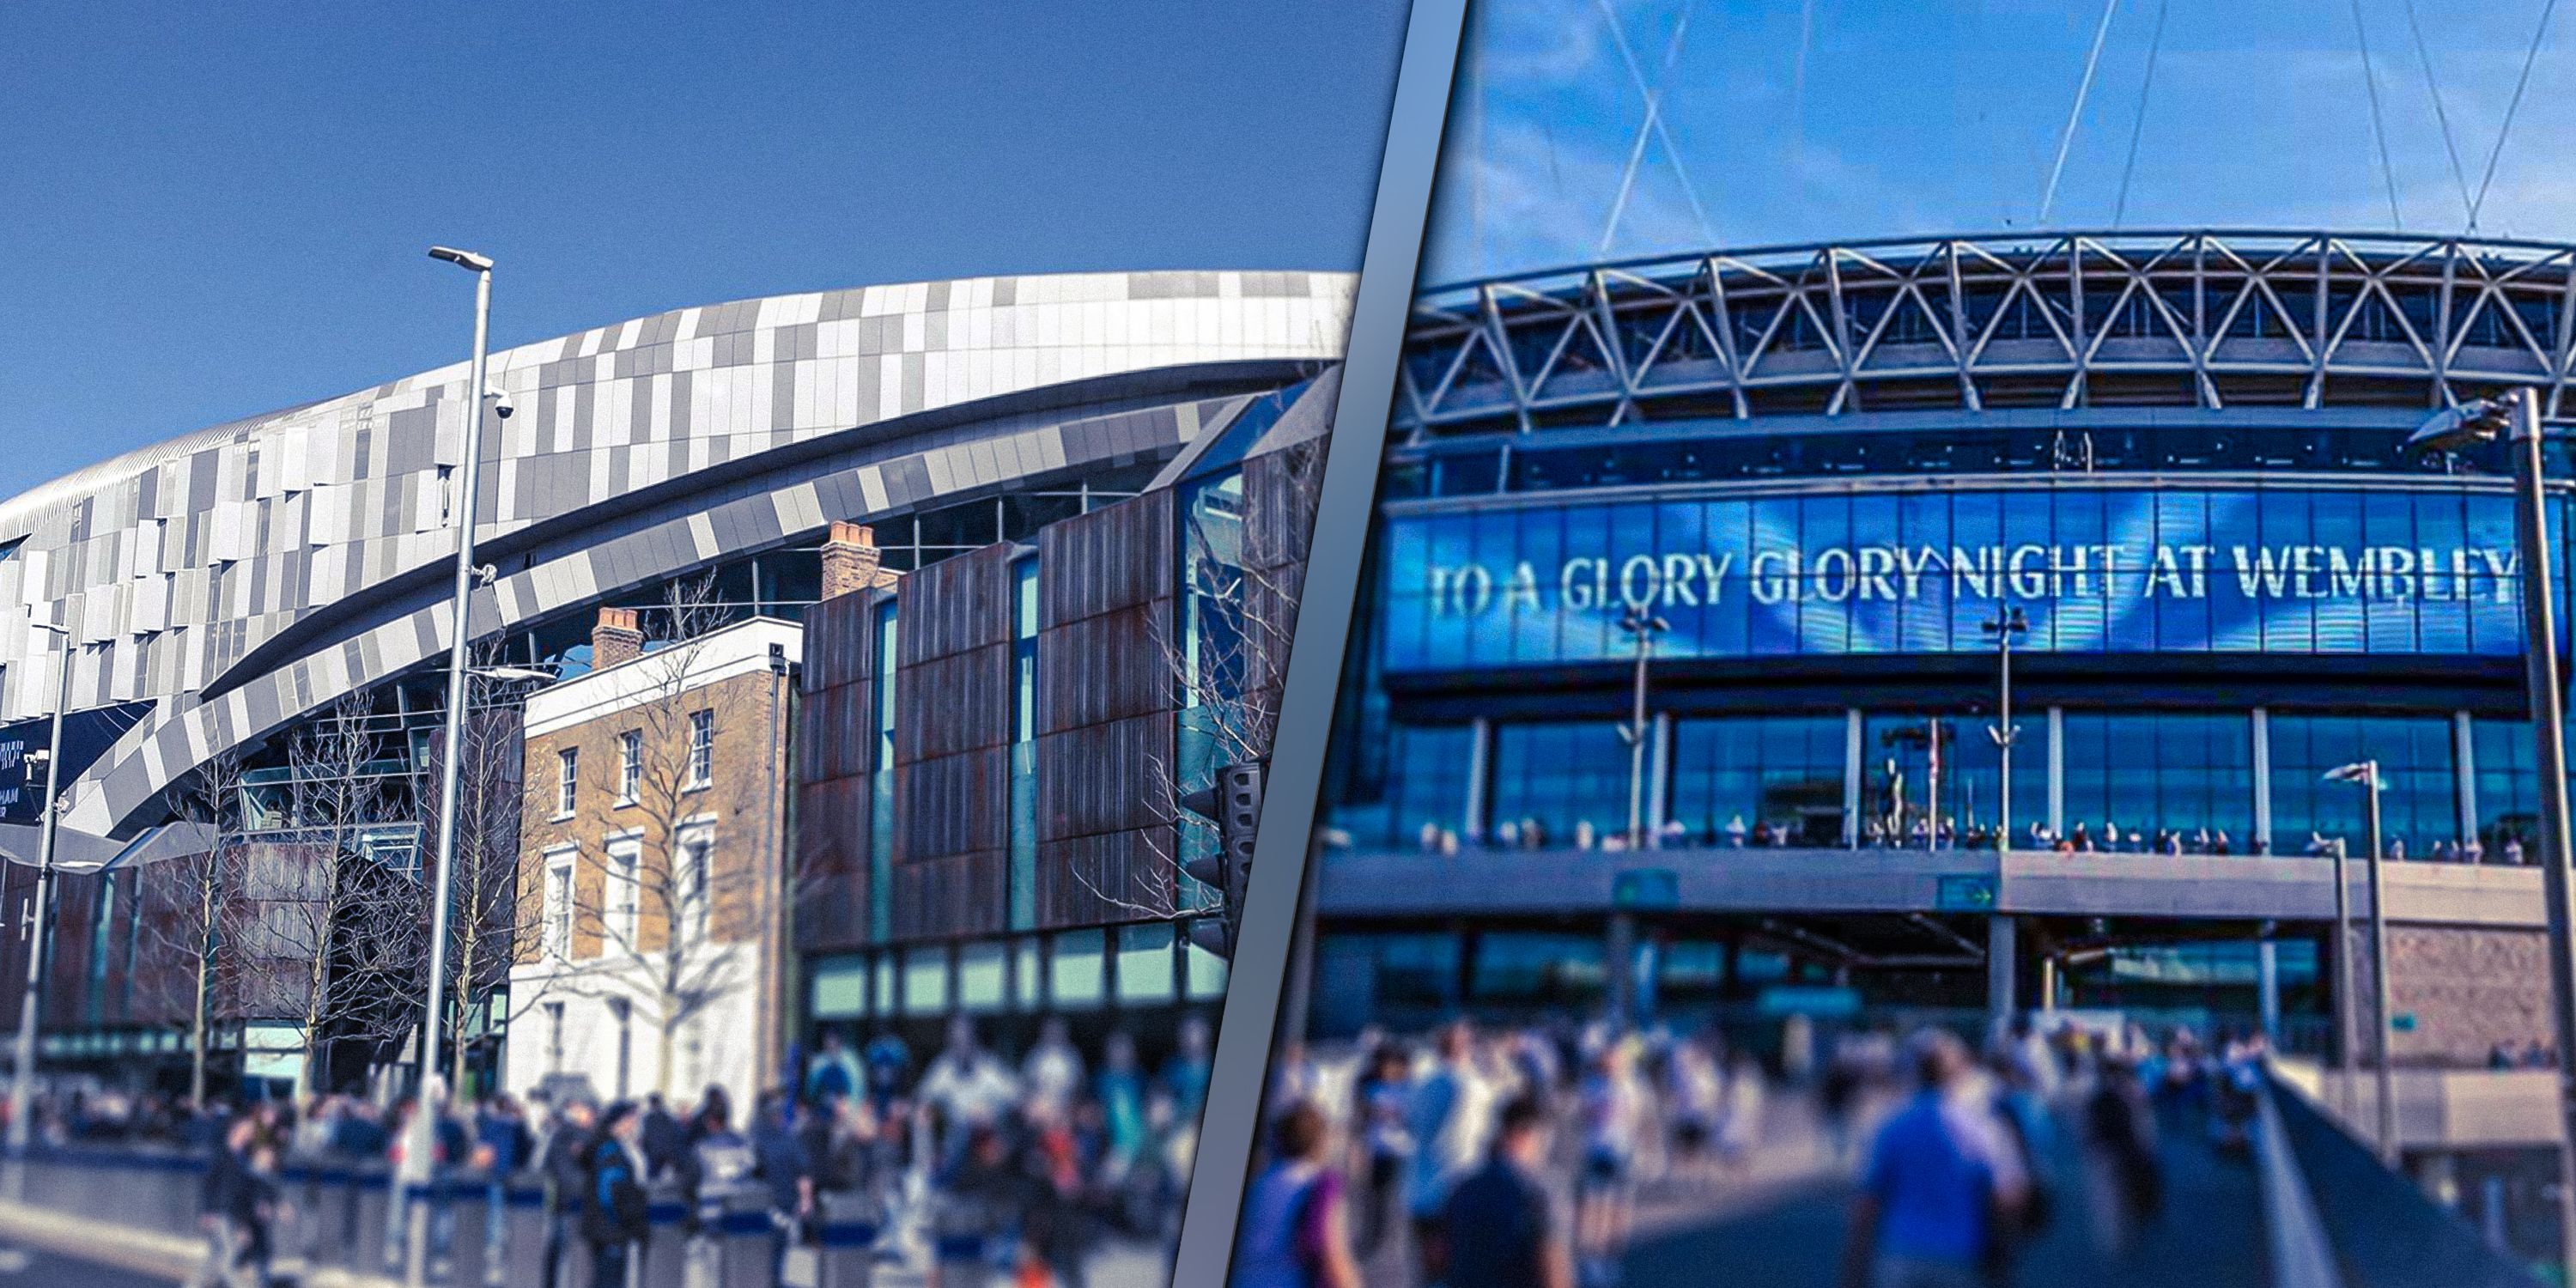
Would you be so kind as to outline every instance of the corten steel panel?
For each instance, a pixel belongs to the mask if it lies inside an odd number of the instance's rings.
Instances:
[[[1169,823],[1168,776],[1174,754],[1174,718],[1165,712],[1041,736],[1037,747],[1039,840],[1047,841]]]
[[[888,593],[867,589],[814,604],[806,616],[802,674],[803,698],[797,707],[798,861],[794,939],[800,951],[831,951],[861,946],[867,936],[876,732],[874,693],[877,607]]]
[[[798,805],[798,860],[802,871],[796,891],[795,940],[799,951],[828,951],[864,945],[867,931],[871,794],[868,781],[863,775],[807,783]]]
[[[1010,642],[1009,565],[1013,547],[996,544],[953,558],[906,575],[899,589],[903,627],[898,638],[902,664],[906,667],[979,647]]]
[[[1007,906],[1007,853],[999,850],[981,850],[898,866],[893,874],[892,929],[897,939],[930,939],[1004,931]]]
[[[1162,597],[1042,629],[1038,644],[1039,694],[1038,728],[1041,735],[1175,708],[1174,658],[1177,653],[1174,600]]]
[[[85,1006],[96,899],[103,876],[96,873],[57,873],[53,916],[49,930],[48,969],[42,983],[41,1023],[50,1028],[87,1027],[90,1021]]]
[[[894,858],[897,868],[976,850],[1008,848],[1007,825],[1009,816],[1008,755],[1004,748],[989,748],[898,766],[895,783],[896,835]]]
[[[1314,516],[1315,490],[1320,481],[1319,444],[1311,442],[1247,458],[1242,469],[1246,526],[1245,559],[1248,565],[1267,568],[1290,564],[1301,565],[1306,557]]]
[[[1007,745],[1011,736],[1011,649],[1005,641],[907,664],[898,675],[895,757],[898,766],[966,751]]]
[[[1175,520],[1170,492],[1154,492],[1051,525],[1040,533],[1042,629],[1169,596],[1173,584]]]
[[[1156,827],[1104,833],[1039,843],[1037,881],[1037,917],[1042,927],[1086,926],[1134,920],[1140,909],[1160,911],[1172,908],[1175,897],[1170,866],[1178,844],[1172,827]]]

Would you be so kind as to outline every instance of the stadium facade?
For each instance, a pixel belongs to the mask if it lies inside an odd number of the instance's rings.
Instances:
[[[1670,1016],[2066,1005],[2270,1028],[2293,1047],[2329,1044],[2331,862],[2308,855],[2338,837],[2361,854],[2364,796],[2324,772],[2369,757],[2383,765],[2393,966],[2398,1058],[2451,1064],[2547,1037],[2532,835],[2537,783],[2522,691],[2511,499],[2497,460],[2407,460],[2399,445],[2434,408],[2529,385],[2561,416],[2575,352],[2576,248],[2330,233],[2117,233],[1854,243],[1712,253],[1505,278],[1424,292],[1408,336],[1362,628],[1319,890],[1311,1028],[1327,1034],[1453,1012],[1586,1014],[1614,1004]],[[2011,800],[2002,800],[1997,623],[2015,611]],[[1642,674],[1651,728],[1640,756],[1622,738]],[[1630,616],[1656,618],[1643,668]],[[1645,836],[1631,843],[1632,783]]]
[[[477,552],[487,566],[467,632],[490,662],[566,677],[582,670],[601,606],[660,606],[673,582],[711,577],[720,602],[741,613],[797,618],[821,595],[823,538],[836,520],[868,523],[886,568],[904,573],[1040,530],[1146,489],[1162,469],[1260,402],[1339,360],[1352,282],[1346,275],[1298,272],[1143,272],[985,278],[823,291],[672,311],[495,353],[490,384],[513,408],[481,425]],[[66,657],[73,728],[60,864],[76,874],[57,896],[44,1016],[48,1058],[105,1064],[175,1048],[167,963],[153,964],[154,861],[204,842],[204,830],[177,823],[208,766],[237,760],[249,788],[292,776],[284,748],[347,693],[367,694],[394,775],[418,770],[442,701],[435,673],[455,633],[447,601],[468,400],[462,364],[136,450],[0,502],[0,739],[40,747]],[[24,910],[37,829],[34,796],[0,781],[0,850],[13,860],[9,907]],[[15,999],[20,953],[0,980]]]

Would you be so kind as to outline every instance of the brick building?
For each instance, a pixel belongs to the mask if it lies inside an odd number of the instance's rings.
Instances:
[[[748,1105],[782,1050],[776,999],[783,977],[778,953],[788,897],[780,855],[787,815],[789,721],[802,632],[794,622],[756,617],[685,639],[649,639],[651,612],[600,609],[590,672],[532,695],[527,707],[516,954],[510,987],[513,1021],[503,1084],[516,1094],[573,1081],[606,1098],[661,1093],[678,1103],[693,1102],[707,1085],[722,1085],[738,1105]]]

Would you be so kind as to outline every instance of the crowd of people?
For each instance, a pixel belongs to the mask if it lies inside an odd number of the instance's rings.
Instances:
[[[2016,1022],[1978,1049],[1947,1029],[1848,1032],[1824,1059],[1768,1067],[1713,1033],[1613,1033],[1605,1026],[1481,1030],[1456,1022],[1415,1043],[1369,1034],[1337,1060],[1292,1051],[1274,1078],[1268,1162],[1251,1187],[1240,1226],[1234,1288],[1601,1287],[1618,1283],[1639,1187],[1687,1201],[1687,1188],[1746,1176],[1782,1133],[1772,1100],[1784,1080],[1812,1107],[1827,1161],[1857,1178],[1843,1280],[1854,1288],[1936,1288],[2013,1283],[2019,1254],[2059,1217],[2060,1192],[2080,1193],[2085,1231],[2102,1257],[2122,1257],[2162,1209],[2161,1133],[2206,1129],[2222,1150],[2246,1147],[2263,1044],[2259,1035],[2208,1046],[2186,1029],[2156,1047],[2135,1027],[2111,1031]]]
[[[1714,1032],[1619,1034],[1602,1025],[1480,1029],[1461,1020],[1416,1041],[1371,1032],[1336,1059],[1292,1048],[1272,1077],[1270,1163],[1254,1181],[1238,1230],[1237,1288],[1358,1288],[1365,1266],[1409,1284],[1487,1284],[1555,1288],[1609,1282],[1615,1275],[1639,1183],[1700,1184],[1740,1171],[1762,1145],[1771,1079],[1749,1054],[1730,1050]]]
[[[482,1237],[484,1282],[511,1283],[507,1191],[537,1185],[545,1203],[539,1288],[557,1288],[577,1260],[588,1264],[590,1285],[628,1285],[650,1247],[653,1204],[678,1201],[681,1256],[716,1257],[726,1214],[767,1213],[772,1282],[813,1281],[810,1264],[827,1224],[865,1235],[870,1259],[917,1269],[933,1288],[1039,1285],[1084,1288],[1090,1255],[1108,1239],[1165,1245],[1173,1233],[1210,1074],[1211,1035],[1203,1017],[1182,1018],[1169,1058],[1149,1068],[1130,1033],[1112,1030],[1087,1056],[1062,1018],[1047,1019],[1027,1051],[1006,1059],[964,1017],[951,1021],[942,1046],[923,1060],[891,1029],[857,1044],[840,1032],[824,1032],[794,1078],[739,1109],[722,1087],[707,1087],[693,1104],[673,1105],[657,1094],[605,1102],[577,1091],[522,1103],[507,1094],[446,1101],[426,1134],[431,1150],[423,1239],[433,1275],[448,1282],[459,1237]],[[67,1092],[39,1106],[49,1137],[167,1143],[209,1159],[199,1203],[206,1250],[199,1285],[267,1285],[279,1259],[356,1230],[355,1189],[344,1189],[340,1231],[326,1237],[320,1195],[291,1178],[294,1162],[386,1167],[397,1178],[421,1174],[403,1165],[418,1101],[326,1094],[299,1106],[280,1098],[203,1105],[91,1089]],[[412,1209],[387,1203],[382,1234],[387,1269],[398,1269],[411,1241]],[[454,1201],[480,1193],[481,1231],[459,1230],[475,1206]]]

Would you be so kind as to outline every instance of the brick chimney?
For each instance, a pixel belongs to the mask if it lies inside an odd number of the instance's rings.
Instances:
[[[638,615],[635,609],[601,607],[591,637],[593,651],[592,666],[594,670],[601,670],[638,657],[643,653],[644,636],[638,625]]]
[[[892,586],[896,573],[881,566],[881,553],[875,545],[872,529],[866,525],[834,520],[821,550],[821,598],[829,599],[866,589]]]

